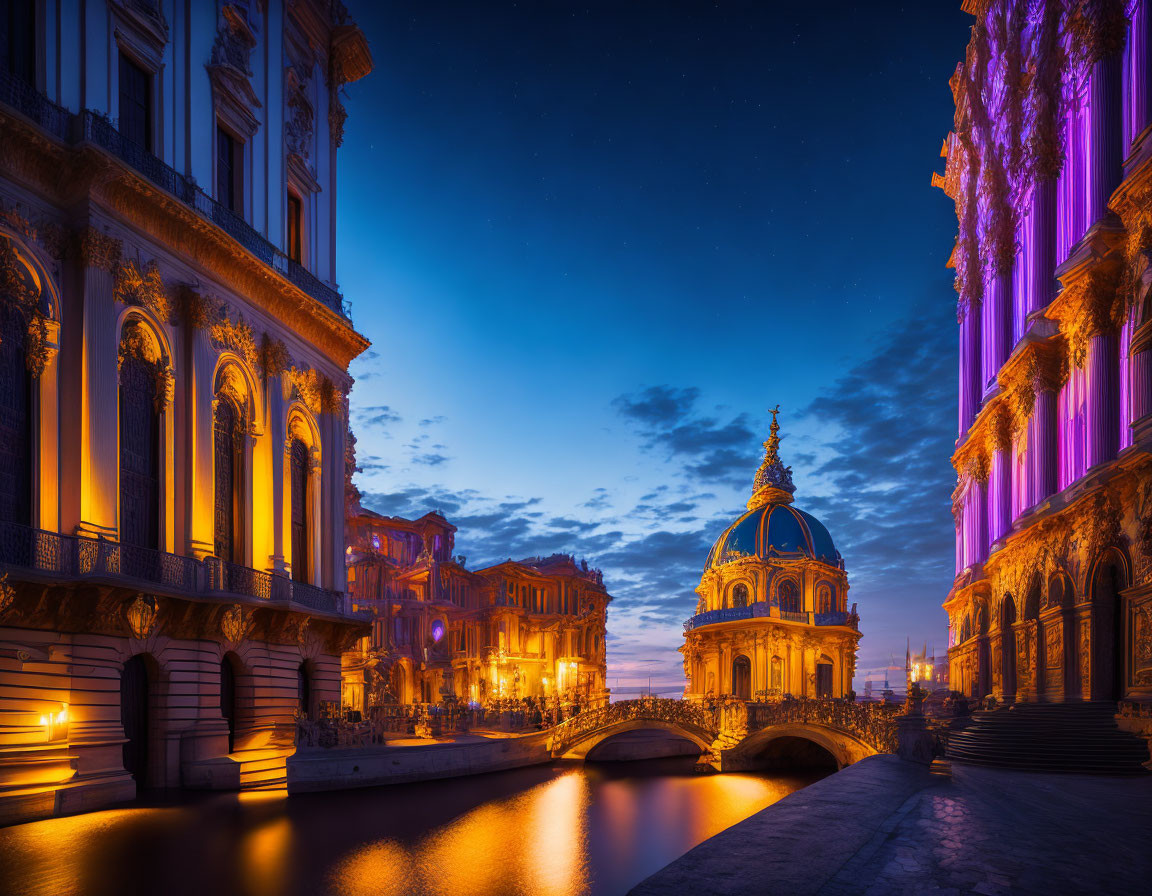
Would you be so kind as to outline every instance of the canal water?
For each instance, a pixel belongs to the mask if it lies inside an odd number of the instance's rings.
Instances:
[[[366,896],[505,894],[572,896],[621,894],[697,844],[822,776],[813,774],[694,774],[691,756],[641,762],[576,765],[563,763],[470,777],[362,790],[300,795],[216,794],[170,802],[154,799],[130,807],[0,829],[0,891],[27,896],[126,896],[130,894],[272,896],[287,894]]]

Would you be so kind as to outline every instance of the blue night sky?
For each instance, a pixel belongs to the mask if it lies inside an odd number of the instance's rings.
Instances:
[[[683,686],[678,648],[708,547],[744,507],[766,434],[769,406],[782,405],[783,458],[794,470],[797,504],[824,520],[844,557],[862,620],[859,672],[902,658],[906,640],[946,645],[945,596],[953,574],[950,456],[957,418],[955,297],[946,263],[956,225],[949,203],[929,182],[953,114],[948,80],[967,43],[969,19],[954,2],[799,4],[668,2],[390,2],[351,8],[372,46],[376,70],[347,90],[348,119],[339,177],[340,284],[372,349],[354,364],[353,414],[365,507],[411,517],[437,508],[459,527],[457,547],[473,569],[506,558],[570,551],[603,569],[610,593],[609,684]]]

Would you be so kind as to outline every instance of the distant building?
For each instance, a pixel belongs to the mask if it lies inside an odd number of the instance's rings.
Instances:
[[[91,809],[132,797],[138,786],[244,788],[282,781],[298,713],[313,714],[339,699],[339,656],[363,628],[345,605],[344,528],[348,363],[366,348],[335,285],[336,159],[345,116],[339,90],[372,69],[366,41],[338,1],[250,2],[6,0],[0,32],[0,779],[0,823]]]
[[[794,489],[790,470],[779,459],[779,428],[775,413],[747,510],[720,535],[709,553],[698,591],[697,613],[685,623],[684,663],[687,699],[730,696],[748,700],[783,696],[844,698],[852,688],[857,643],[860,637],[855,607],[847,608],[848,581],[843,561],[826,528],[811,515],[792,506]]]
[[[1031,5],[970,0],[963,7],[976,17],[965,57],[950,80],[956,104],[955,129],[945,140],[946,172],[933,178],[955,203],[960,228],[950,262],[956,271],[960,347],[958,440],[952,460],[959,476],[952,503],[956,522],[956,578],[944,604],[949,617],[951,686],[974,696],[994,695],[1004,701],[1152,700],[1152,270],[1149,253],[1152,222],[1152,5],[1149,1]]]
[[[463,557],[453,557],[455,527],[436,512],[411,521],[356,508],[349,518],[347,560],[350,597],[356,607],[372,611],[372,632],[343,656],[343,702],[348,708],[364,711],[382,703],[433,704],[445,698],[487,706],[528,697],[596,705],[607,702],[605,629],[609,597],[600,573],[564,554],[506,562],[476,571],[466,570]]]

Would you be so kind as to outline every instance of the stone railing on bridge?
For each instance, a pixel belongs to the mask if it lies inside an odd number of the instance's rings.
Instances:
[[[717,707],[698,702],[660,698],[641,698],[636,700],[622,701],[582,712],[553,728],[550,745],[553,754],[561,754],[593,733],[624,723],[644,720],[666,723],[690,731],[694,731],[710,740],[719,732],[719,715]]]
[[[819,725],[848,732],[880,753],[897,753],[897,717],[903,709],[900,704],[860,703],[826,699],[806,699],[802,698],[763,703],[731,704],[725,707],[724,728],[734,733],[739,728],[741,709],[746,708],[746,731],[750,733],[781,724],[804,724]]]

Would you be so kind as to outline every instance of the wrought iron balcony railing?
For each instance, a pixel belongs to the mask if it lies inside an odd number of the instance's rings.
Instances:
[[[318,611],[348,615],[344,594],[211,558],[202,560],[119,543],[105,539],[61,534],[10,523],[0,523],[0,567],[50,576],[58,580],[111,579],[144,589],[150,586],[176,594],[222,597],[249,597],[282,605],[295,604]]]
[[[757,602],[747,606],[713,610],[694,615],[684,623],[685,630],[690,631],[700,626],[756,618],[767,618],[775,615],[770,605],[764,602]],[[787,621],[825,625],[853,625],[853,617],[849,613],[842,611],[810,614],[802,611],[790,611],[780,610],[777,617]]]
[[[271,267],[304,292],[347,320],[351,310],[338,291],[327,285],[265,238],[238,214],[210,197],[199,188],[193,178],[181,174],[143,148],[124,137],[110,120],[87,109],[76,115],[50,101],[24,80],[5,72],[0,72],[0,101],[66,144],[90,143],[109,153],[222,230],[260,261]]]

